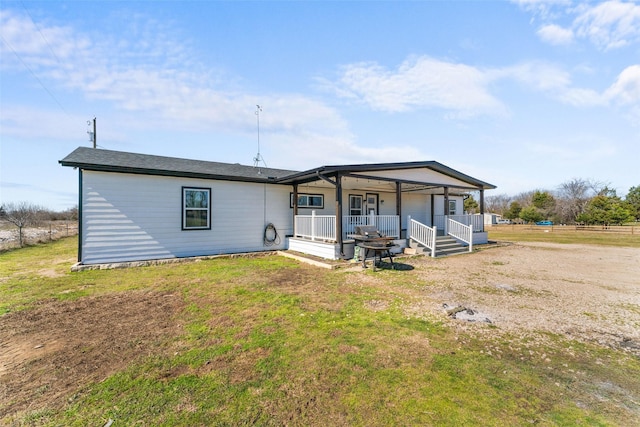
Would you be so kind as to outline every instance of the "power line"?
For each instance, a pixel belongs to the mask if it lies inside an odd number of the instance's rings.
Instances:
[[[53,49],[47,38],[45,36],[40,27],[34,19],[25,5],[22,1],[20,3],[34,25],[38,31],[40,35],[45,42],[51,53],[53,55],[60,66],[66,72],[68,77],[70,77],[67,71],[62,62]]]
[[[8,46],[18,59],[23,65],[31,74],[38,82],[42,87],[51,97],[56,103],[62,111],[70,117],[70,115],[51,91],[49,90],[35,73],[21,57],[18,53],[8,41],[0,34],[0,37],[4,43]]]

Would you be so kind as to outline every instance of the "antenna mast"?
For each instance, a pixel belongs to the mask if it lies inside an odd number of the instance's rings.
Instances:
[[[265,167],[267,167],[266,163],[263,157],[261,156],[260,151],[260,122],[259,118],[260,116],[260,112],[262,112],[262,108],[260,105],[256,105],[257,109],[256,109],[255,113],[257,117],[257,121],[258,141],[258,149],[257,154],[254,158],[254,167],[258,166],[260,162],[264,163]]]
[[[94,116],[93,121],[88,120],[86,125],[91,126],[92,122],[93,122],[93,131],[89,130],[88,129],[87,134],[89,134],[89,139],[93,144],[93,149],[97,148],[96,135],[96,119]]]

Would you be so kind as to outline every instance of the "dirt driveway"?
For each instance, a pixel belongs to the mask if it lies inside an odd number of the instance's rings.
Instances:
[[[486,249],[474,254],[432,260],[426,259],[415,264],[419,274],[428,285],[422,289],[426,297],[414,310],[427,309],[441,314],[459,307],[470,308],[474,315],[470,316],[465,311],[458,313],[458,317],[479,322],[489,321],[499,329],[513,332],[534,331],[546,331],[622,349],[640,356],[640,249],[633,248],[541,243],[514,243]],[[462,320],[457,322],[461,327],[470,322]]]

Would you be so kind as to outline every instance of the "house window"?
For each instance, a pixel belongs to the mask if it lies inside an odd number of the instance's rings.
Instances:
[[[363,197],[360,195],[350,195],[349,198],[349,215],[351,216],[355,216],[362,215],[363,213]]]
[[[324,209],[324,196],[320,194],[310,194],[298,193],[298,202],[297,204],[299,208],[311,208]],[[293,193],[290,193],[290,207],[293,207]]]
[[[456,200],[449,200],[449,215],[456,215]]]
[[[211,188],[182,187],[182,229],[185,230],[211,229],[211,209],[210,204]]]

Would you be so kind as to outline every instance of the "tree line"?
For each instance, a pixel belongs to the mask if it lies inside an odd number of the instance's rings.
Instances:
[[[485,212],[499,214],[504,218],[517,222],[531,223],[546,220],[552,221],[557,224],[618,225],[640,220],[640,185],[631,187],[624,199],[617,195],[615,189],[611,189],[607,184],[580,178],[575,178],[559,185],[555,191],[543,190],[535,190],[524,192],[514,196],[502,195],[490,195],[485,198]],[[465,209],[470,212],[477,211],[477,201],[468,198],[465,202]]]
[[[4,204],[0,206],[0,219],[9,222],[18,228],[19,243],[22,248],[23,244],[23,230],[27,227],[32,227],[37,226],[48,221],[62,221],[60,220],[74,221],[78,221],[78,210],[77,206],[63,211],[54,211],[29,202],[24,201],[22,202]]]

